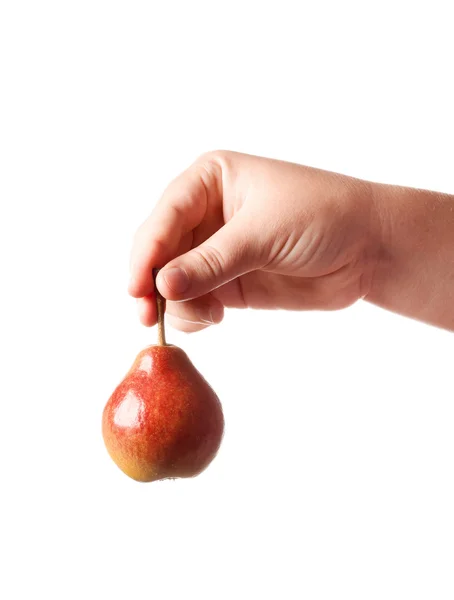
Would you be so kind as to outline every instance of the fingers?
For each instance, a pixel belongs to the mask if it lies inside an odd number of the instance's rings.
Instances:
[[[156,282],[159,290],[163,296],[170,300],[187,300],[202,296],[238,277],[255,269],[262,267],[264,263],[259,236],[255,234],[253,223],[243,216],[240,211],[232,219],[201,245],[178,257],[166,265],[158,274]]]
[[[221,322],[224,315],[224,309],[222,303],[209,294],[195,300],[177,303],[173,302],[167,302],[166,311],[166,319],[168,323],[179,330],[187,332],[196,331]],[[138,300],[138,306],[139,316],[142,323],[147,326],[152,326],[156,324],[157,317],[156,310],[156,306],[154,297],[147,296]]]
[[[200,331],[205,329],[209,327],[209,325],[205,325],[197,323],[194,323],[180,319],[176,317],[169,315],[168,322],[173,328],[178,330],[184,333],[192,333]]]
[[[192,246],[192,230],[198,226],[204,218],[209,203],[219,199],[221,194],[219,183],[220,176],[220,168],[208,161],[204,163],[196,163],[171,183],[151,215],[140,227],[135,237],[131,257],[131,277],[128,291],[133,296],[138,298],[152,294],[154,288],[152,276],[152,269],[162,267],[170,260],[182,252],[186,252]]]
[[[156,301],[154,296],[145,296],[137,300],[137,307],[139,318],[142,324],[148,327],[154,326],[157,322],[157,314]]]

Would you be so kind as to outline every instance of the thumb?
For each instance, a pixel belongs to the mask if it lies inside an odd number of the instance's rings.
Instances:
[[[260,244],[250,225],[243,217],[238,214],[203,243],[199,246],[169,262],[159,273],[157,279],[157,286],[161,294],[170,301],[187,300],[199,297],[246,273],[261,267]]]

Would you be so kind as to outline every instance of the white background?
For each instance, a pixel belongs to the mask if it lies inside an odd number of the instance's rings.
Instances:
[[[139,326],[134,303],[126,294],[130,240],[170,179],[204,151],[225,148],[300,162],[369,179],[454,193],[453,40],[449,2],[176,2],[128,1],[29,2],[3,0],[0,5],[0,134],[1,388],[0,596],[5,599],[222,599],[226,598],[343,599],[452,599],[454,595],[454,452],[453,335],[360,303],[340,313],[278,313],[229,311],[222,326],[191,336],[168,331],[169,340],[183,347],[222,398],[227,430],[220,454],[206,472],[196,479],[143,485],[125,478],[107,456],[100,433],[101,410],[141,347],[154,342],[155,332]]]

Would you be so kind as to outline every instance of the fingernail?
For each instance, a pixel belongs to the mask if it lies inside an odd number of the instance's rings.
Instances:
[[[197,311],[197,315],[200,321],[200,322],[208,324],[214,324],[215,320],[214,322],[213,314],[211,310],[207,311],[206,309],[202,309]]]
[[[178,294],[181,294],[188,290],[190,283],[189,278],[187,274],[183,269],[176,267],[172,267],[162,272],[162,275],[166,284],[170,290]]]
[[[218,306],[213,306],[207,309],[208,308],[202,308],[197,311],[198,317],[202,323],[210,324],[217,324],[222,320],[223,312],[222,308]]]

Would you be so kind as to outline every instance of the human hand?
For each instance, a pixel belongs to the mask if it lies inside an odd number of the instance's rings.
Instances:
[[[196,331],[223,320],[224,307],[268,309],[307,310],[328,310],[346,307],[368,294],[380,246],[380,220],[375,207],[371,185],[366,182],[333,173],[284,162],[231,152],[222,151],[205,154],[170,184],[150,216],[137,231],[132,251],[129,293],[138,299],[140,317],[143,324],[153,326],[157,320],[152,272],[155,267],[161,268],[156,281],[158,289],[167,300],[167,314],[172,325],[186,332]]]

